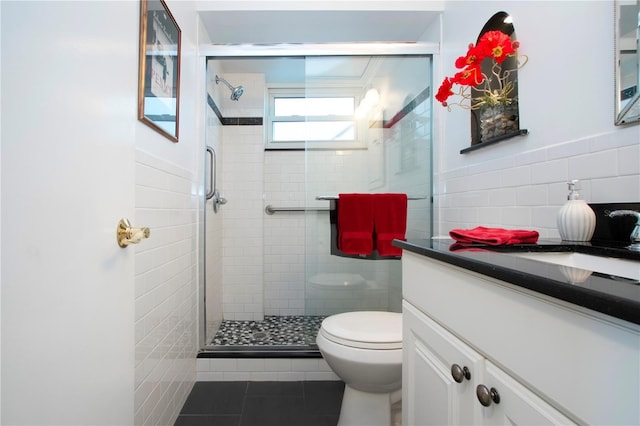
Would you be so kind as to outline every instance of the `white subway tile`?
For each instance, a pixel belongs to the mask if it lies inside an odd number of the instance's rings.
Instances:
[[[278,381],[278,373],[276,372],[251,372],[250,375],[250,380],[253,381]]]
[[[196,370],[197,372],[206,371],[213,371],[212,368],[210,364],[210,359],[208,358],[198,358],[196,361]]]
[[[591,183],[591,200],[598,200],[598,202],[638,202],[640,199],[640,177],[637,175],[623,176],[614,178],[600,179],[594,179]]]
[[[319,371],[318,359],[293,359],[291,365],[292,371],[297,372],[315,372]]]
[[[210,358],[211,366],[211,371],[222,372],[238,371],[238,360],[234,358]]]
[[[292,360],[285,358],[279,359],[281,358],[276,358],[272,359],[264,359],[264,372],[288,372],[292,371]]]
[[[225,381],[224,374],[226,373],[220,372],[197,372],[196,379],[198,381],[206,382],[209,381],[214,382]]]
[[[531,166],[523,166],[519,167],[504,169],[502,171],[501,178],[501,182],[503,186],[501,189],[505,188],[518,187],[525,185],[530,185],[534,179],[533,179],[532,175],[533,171]]]
[[[305,373],[303,372],[279,372],[278,375],[278,381],[304,381],[305,379]]]
[[[241,372],[246,371],[255,372],[253,371],[261,372],[265,371],[264,359],[237,359],[237,371]]]
[[[570,179],[577,179],[581,180],[608,177],[615,177],[618,173],[618,156],[616,150],[609,150],[596,153],[577,156],[569,159],[569,175]]]
[[[568,159],[559,159],[537,164],[531,166],[531,184],[535,184],[552,183],[560,181],[565,182],[569,179],[568,168]]]
[[[250,381],[251,377],[251,373],[247,372],[226,372],[224,373],[223,374],[223,381]]]
[[[136,223],[152,227],[153,239],[135,248],[136,266],[136,294],[135,307],[136,329],[136,357],[135,376],[136,390],[135,413],[141,424],[155,424],[161,419],[174,414],[170,409],[158,410],[158,406],[176,406],[184,402],[185,394],[176,393],[175,389],[185,383],[194,383],[196,368],[207,368],[201,363],[195,366],[196,342],[192,336],[197,335],[197,309],[186,309],[187,304],[178,301],[196,302],[196,282],[195,278],[196,258],[191,252],[196,245],[195,223],[197,216],[193,210],[194,198],[190,195],[193,176],[190,172],[143,152],[136,151]]]
[[[548,204],[548,193],[546,185],[536,185],[534,186],[522,187],[516,189],[516,205],[521,206],[543,206]]]
[[[511,206],[516,205],[516,198],[517,188],[500,188],[498,189],[493,189],[489,190],[489,195],[488,206]]]
[[[341,380],[339,376],[332,372],[304,372],[305,380],[310,381],[337,381]]]
[[[621,148],[618,151],[618,160],[619,168],[618,172],[620,176],[627,175],[640,175],[640,142],[638,144]]]

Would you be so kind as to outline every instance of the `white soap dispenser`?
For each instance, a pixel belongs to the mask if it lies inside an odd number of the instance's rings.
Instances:
[[[594,233],[596,220],[595,213],[585,201],[581,199],[577,191],[579,188],[579,180],[573,180],[568,183],[569,191],[568,200],[558,213],[557,220],[557,224],[560,235],[563,241],[585,242],[590,241]]]

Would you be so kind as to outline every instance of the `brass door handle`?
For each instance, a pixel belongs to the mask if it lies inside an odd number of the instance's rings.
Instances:
[[[147,227],[140,228],[136,228],[132,227],[130,221],[124,218],[119,221],[117,229],[117,241],[119,246],[123,248],[128,246],[130,244],[135,244],[139,243],[143,239],[150,237],[150,229]]]

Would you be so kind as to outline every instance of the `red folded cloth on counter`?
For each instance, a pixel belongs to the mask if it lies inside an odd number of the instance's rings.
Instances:
[[[472,229],[454,229],[450,231],[449,235],[455,240],[460,243],[478,243],[490,245],[508,245],[519,244],[536,243],[540,234],[533,230],[510,230],[499,228],[476,227]]]
[[[407,194],[400,194],[384,193],[374,195],[374,217],[376,237],[376,249],[381,256],[398,256],[402,255],[402,249],[392,245],[392,240],[395,239],[405,240],[407,216]]]
[[[373,194],[339,194],[338,203],[337,219],[338,233],[338,249],[345,253],[350,254],[367,255],[373,253],[373,239],[374,219],[373,198]]]

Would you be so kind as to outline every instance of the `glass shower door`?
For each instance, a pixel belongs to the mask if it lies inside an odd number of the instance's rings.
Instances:
[[[337,246],[336,204],[339,193],[403,193],[409,196],[406,234],[408,238],[428,238],[431,234],[431,56],[398,55],[394,56],[327,56],[306,58],[306,95],[308,102],[333,100],[343,102],[348,99],[351,106],[350,112],[336,106],[306,117],[309,135],[305,145],[305,196],[307,209],[305,216],[305,315],[321,317],[343,312],[369,310],[401,312],[401,266],[399,257],[369,256],[350,256],[340,252]],[[325,133],[312,132],[317,123],[324,124]],[[324,69],[342,77],[329,79],[325,76]]]

